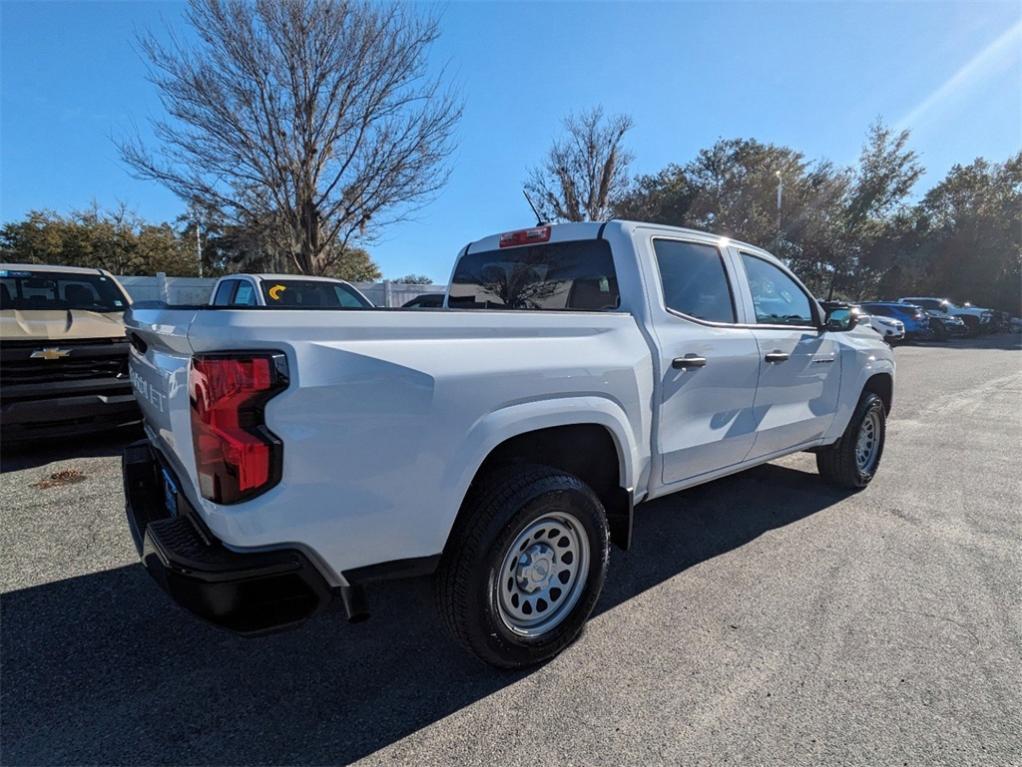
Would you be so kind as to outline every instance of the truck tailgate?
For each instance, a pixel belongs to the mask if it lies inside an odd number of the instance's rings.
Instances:
[[[131,379],[147,430],[154,444],[172,466],[181,481],[189,482],[195,475],[191,431],[188,385],[188,374],[192,349],[188,339],[188,331],[195,314],[195,309],[154,308],[133,309],[124,318],[132,344],[129,365]]]

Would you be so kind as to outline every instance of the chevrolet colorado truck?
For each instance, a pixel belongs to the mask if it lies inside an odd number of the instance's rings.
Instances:
[[[128,374],[128,346],[122,317],[131,301],[113,276],[104,270],[30,264],[0,264],[0,422],[4,443],[61,437],[138,423],[140,416]]]
[[[299,623],[338,595],[351,620],[367,615],[366,587],[381,579],[433,574],[439,611],[451,633],[467,650],[497,667],[520,667],[550,658],[578,636],[602,589],[611,542],[628,549],[635,505],[798,451],[814,450],[823,479],[854,491],[867,486],[879,466],[893,390],[894,362],[890,348],[844,306],[827,313],[783,263],[757,247],[695,231],[618,220],[533,227],[473,241],[458,254],[443,308],[354,310],[258,307],[135,308],[128,316],[132,375],[149,438],[128,448],[123,463],[129,525],[144,565],[180,604],[213,623],[250,635]]]

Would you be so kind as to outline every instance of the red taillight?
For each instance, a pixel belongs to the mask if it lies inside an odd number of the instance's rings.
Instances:
[[[267,490],[280,480],[283,444],[264,424],[264,403],[288,386],[286,358],[281,353],[232,353],[193,356],[189,375],[192,433],[200,491],[203,497],[221,504],[229,504],[244,500]]]
[[[516,231],[508,232],[501,234],[499,244],[500,248],[545,242],[549,241],[551,234],[551,226],[542,226]]]

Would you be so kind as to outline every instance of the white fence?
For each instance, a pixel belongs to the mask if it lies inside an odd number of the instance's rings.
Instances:
[[[191,305],[208,303],[213,286],[217,280],[212,278],[168,277],[161,273],[154,276],[121,276],[117,278],[134,301],[161,301],[174,305]],[[445,293],[446,285],[428,285],[401,283],[386,281],[373,283],[354,283],[363,294],[377,306],[399,307],[416,296],[428,293]]]

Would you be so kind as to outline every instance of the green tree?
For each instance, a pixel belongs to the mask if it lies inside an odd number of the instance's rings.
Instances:
[[[844,203],[843,220],[839,239],[831,258],[832,274],[828,294],[840,289],[857,298],[867,297],[875,292],[882,274],[891,267],[899,243],[904,246],[905,238],[911,236],[912,217],[908,210],[908,196],[923,173],[917,154],[908,147],[909,130],[896,132],[878,120],[870,127]]]
[[[849,175],[824,161],[809,161],[798,150],[747,139],[720,140],[684,165],[672,164],[657,174],[639,177],[615,208],[616,216],[700,229],[764,246],[792,262],[806,281],[815,289],[825,286],[830,275],[829,266],[840,226],[842,205],[849,183]],[[778,187],[783,191],[778,208]]]
[[[397,282],[407,284],[420,284],[425,285],[432,284],[433,280],[426,275],[418,274],[408,274],[395,280]]]
[[[5,261],[105,268],[116,275],[153,274],[160,271],[173,275],[189,276],[198,273],[193,250],[184,247],[173,227],[167,223],[151,224],[145,222],[122,206],[105,213],[95,206],[63,216],[51,211],[30,211],[22,221],[9,222],[0,229],[0,247]]]
[[[918,214],[924,223],[925,234],[921,245],[905,259],[914,264],[931,292],[980,305],[997,308],[1017,314],[1022,312],[1022,151],[1002,163],[992,163],[979,158],[968,165],[955,165],[941,182],[926,194],[918,207]]]

